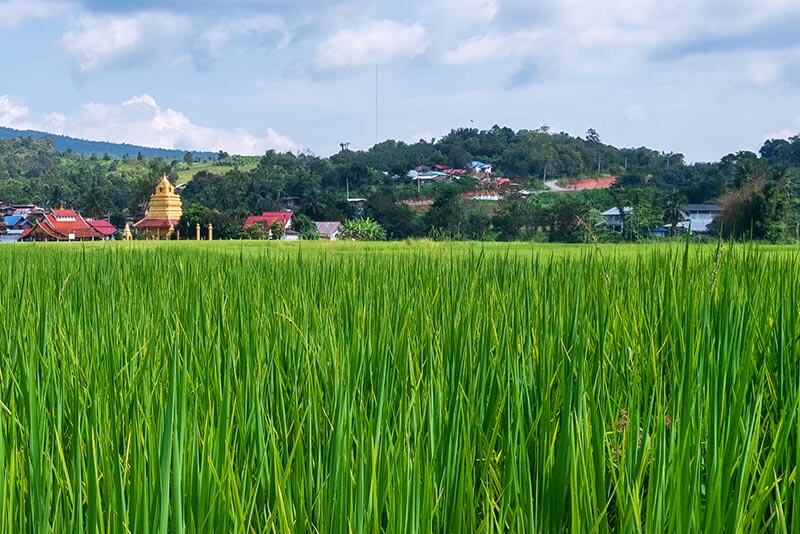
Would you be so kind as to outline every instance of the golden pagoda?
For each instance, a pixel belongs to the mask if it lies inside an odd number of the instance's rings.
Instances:
[[[165,174],[150,199],[144,218],[133,225],[137,230],[146,232],[152,237],[158,239],[171,239],[182,215],[182,201]]]

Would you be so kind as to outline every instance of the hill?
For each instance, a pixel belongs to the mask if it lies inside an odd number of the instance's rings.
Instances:
[[[623,236],[611,233],[601,239],[613,240],[646,238],[650,229],[678,220],[684,204],[720,203],[724,206],[723,233],[736,238],[800,239],[800,138],[767,141],[759,152],[735,152],[714,163],[687,164],[681,154],[638,148],[621,148],[602,143],[596,131],[590,129],[583,139],[543,128],[517,131],[497,126],[489,130],[458,129],[437,140],[409,144],[389,139],[365,151],[343,150],[329,157],[269,151],[259,158],[228,155],[205,162],[201,156],[185,162],[180,151],[159,151],[162,157],[111,158],[112,143],[83,144],[94,156],[87,156],[49,136],[0,138],[0,204],[36,203],[43,206],[64,204],[93,217],[110,217],[119,225],[139,217],[158,180],[166,173],[181,189],[187,225],[212,222],[218,238],[238,238],[247,215],[291,207],[297,215],[319,221],[340,221],[364,214],[381,224],[394,239],[428,236],[433,238],[573,241],[592,240],[602,212],[620,206],[631,208]],[[579,191],[577,184],[611,183],[608,177],[615,177],[610,189]],[[347,199],[367,198],[362,208]],[[552,192],[538,193],[549,183]],[[421,173],[431,177],[422,183]],[[140,147],[129,147],[138,154]]]
[[[54,148],[61,153],[70,151],[76,154],[89,156],[94,155],[100,156],[107,154],[113,158],[120,158],[124,156],[136,157],[141,153],[144,157],[153,158],[163,158],[169,160],[181,160],[187,151],[183,150],[157,148],[100,141],[92,141],[38,131],[30,130],[18,130],[4,127],[0,127],[0,139],[8,139],[30,137],[35,139],[44,138],[52,139]],[[192,151],[194,159],[216,159],[217,153],[211,152]]]

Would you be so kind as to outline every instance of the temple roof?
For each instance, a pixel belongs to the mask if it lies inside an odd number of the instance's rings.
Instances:
[[[180,197],[175,191],[175,189],[165,174],[156,187],[155,191],[151,197],[144,219],[135,224],[136,228],[159,227],[165,228],[172,224],[177,224],[182,215],[182,202]],[[144,224],[146,221],[162,221],[160,224]],[[168,221],[168,224],[164,225],[163,221]]]
[[[49,238],[57,240],[82,239],[90,239],[103,237],[103,235],[92,227],[79,213],[73,210],[63,209],[53,209],[44,214],[43,218],[32,227],[28,228],[22,233],[21,238],[25,239],[32,235],[43,234]]]
[[[161,219],[151,219],[145,218],[135,223],[134,227],[138,229],[144,229],[163,228],[167,229],[171,227],[177,226],[179,220]]]

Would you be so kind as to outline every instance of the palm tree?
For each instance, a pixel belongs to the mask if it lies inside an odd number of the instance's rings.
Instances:
[[[676,225],[684,219],[684,215],[681,208],[685,201],[685,197],[676,190],[678,189],[673,189],[666,201],[664,213],[664,219],[670,228],[669,235],[673,237]]]

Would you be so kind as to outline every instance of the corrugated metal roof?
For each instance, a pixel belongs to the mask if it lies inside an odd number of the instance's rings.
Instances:
[[[682,206],[682,209],[686,211],[701,212],[705,211],[710,212],[720,212],[724,210],[723,206],[715,204],[689,204]]]
[[[341,222],[335,221],[331,221],[327,222],[315,222],[316,227],[320,234],[327,237],[331,237],[337,233],[341,225]]]

